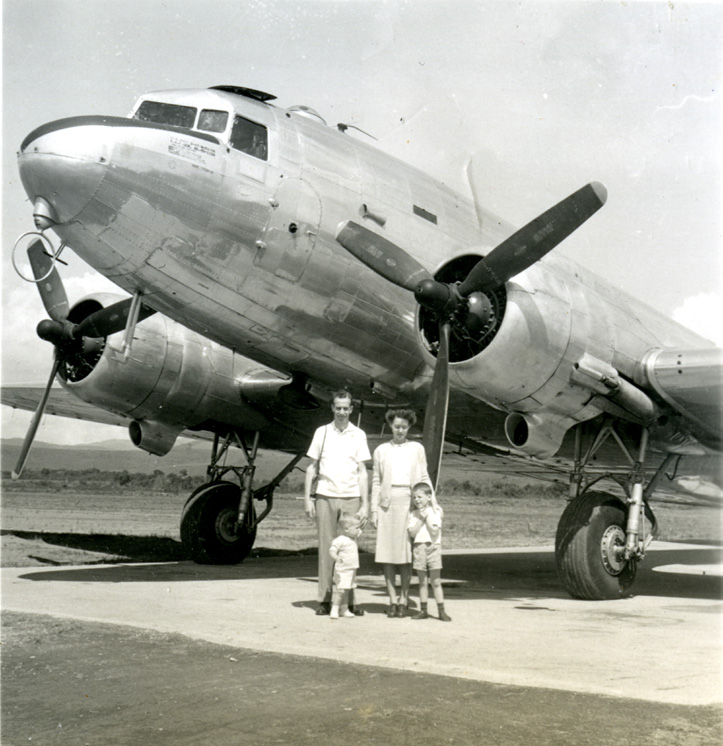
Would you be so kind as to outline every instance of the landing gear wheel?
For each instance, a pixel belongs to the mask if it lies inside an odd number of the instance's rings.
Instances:
[[[235,564],[241,562],[249,554],[256,538],[255,511],[252,502],[249,507],[244,524],[236,530],[236,521],[241,492],[240,487],[232,482],[219,481],[210,483],[195,491],[184,507],[181,519],[181,536],[182,542],[191,559],[200,564]]]
[[[626,596],[635,579],[637,568],[636,560],[624,560],[622,552],[625,546],[626,507],[612,495],[599,492],[588,492],[571,501],[561,516],[556,533],[555,554],[559,578],[567,591],[575,598],[587,600],[600,600],[620,598]]]

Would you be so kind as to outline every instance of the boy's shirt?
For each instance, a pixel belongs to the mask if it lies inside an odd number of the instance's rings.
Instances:
[[[424,543],[441,544],[442,508],[435,509],[431,504],[427,509],[428,515],[426,521],[417,508],[411,511],[408,523],[408,529],[413,527],[417,521],[421,521],[423,525],[413,539],[413,544]],[[428,526],[431,526],[437,529],[434,536],[431,535]]]
[[[329,551],[332,558],[335,562],[337,572],[346,570],[359,569],[359,564],[358,545],[354,540],[344,535],[340,535],[333,540]]]

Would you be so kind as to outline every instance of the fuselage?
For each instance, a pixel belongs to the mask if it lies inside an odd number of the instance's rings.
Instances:
[[[417,327],[417,312],[411,294],[387,282],[350,256],[335,238],[341,223],[354,219],[405,248],[433,273],[463,255],[484,256],[514,229],[426,174],[323,122],[313,111],[298,106],[288,110],[225,89],[152,92],[140,98],[129,118],[87,116],[53,122],[38,128],[24,140],[19,157],[20,174],[31,201],[43,197],[52,207],[55,233],[87,262],[128,292],[142,291],[146,304],[206,337],[275,369],[301,373],[334,388],[343,384],[358,392],[378,392],[392,400],[411,396],[428,382],[432,353]],[[656,348],[701,348],[711,344],[554,252],[507,283],[507,312],[493,341],[472,360],[452,364],[452,382],[455,387],[502,410],[532,412],[561,400],[566,415],[586,420],[590,392],[569,387],[569,367],[585,353],[610,365],[632,381],[645,354]]]

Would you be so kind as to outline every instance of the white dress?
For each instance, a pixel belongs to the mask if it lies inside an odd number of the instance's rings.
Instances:
[[[375,468],[392,468],[392,483],[389,495],[390,501],[387,507],[378,506],[375,562],[398,565],[411,563],[412,557],[411,540],[408,534],[408,520],[411,508],[411,474],[413,466],[416,462],[419,445],[414,442],[406,441],[399,445],[392,442],[382,444],[378,449],[384,449],[383,456],[375,461]],[[374,478],[381,482],[383,474],[376,474]]]

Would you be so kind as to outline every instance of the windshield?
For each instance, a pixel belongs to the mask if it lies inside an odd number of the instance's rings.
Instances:
[[[200,112],[198,123],[198,129],[211,132],[224,132],[226,128],[229,116],[227,111],[205,109]]]
[[[151,101],[144,101],[135,113],[133,118],[143,121],[170,125],[192,129],[194,124],[197,110],[193,107],[183,106]]]

